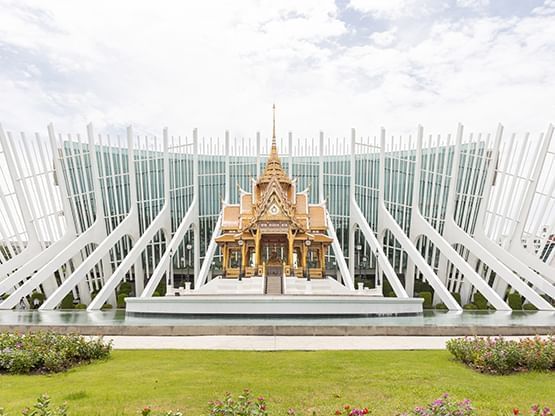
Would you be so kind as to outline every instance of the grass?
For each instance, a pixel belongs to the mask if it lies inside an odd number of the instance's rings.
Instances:
[[[448,351],[322,351],[300,352],[194,351],[113,351],[111,359],[72,369],[65,373],[45,376],[41,375],[24,376],[0,375],[0,404],[12,415],[19,413],[23,407],[30,405],[39,394],[47,392],[56,405],[67,401],[71,415],[138,415],[137,410],[148,404],[160,410],[180,409],[187,415],[206,414],[207,401],[222,398],[226,390],[236,394],[249,387],[254,394],[266,396],[271,415],[284,414],[288,408],[294,408],[300,414],[333,415],[334,410],[346,404],[369,407],[373,415],[392,415],[429,402],[447,391],[456,399],[471,398],[480,415],[507,415],[514,407],[527,408],[534,403],[553,406],[555,402],[555,376],[551,373],[524,373],[505,376],[495,376],[479,374],[452,360]]]

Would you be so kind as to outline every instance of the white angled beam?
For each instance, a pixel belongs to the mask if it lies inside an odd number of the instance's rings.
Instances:
[[[166,271],[168,270],[170,262],[173,261],[172,254],[177,253],[180,244],[181,244],[184,237],[187,232],[192,225],[194,220],[195,204],[197,204],[197,200],[195,199],[185,215],[170,242],[166,245],[166,249],[148,281],[148,282],[140,296],[141,297],[151,297],[156,289]]]
[[[335,229],[327,208],[325,210],[327,222],[328,232],[329,235],[332,239],[332,247],[336,261],[340,271],[345,286],[352,290],[356,289],[355,288],[353,277],[349,269],[343,254],[343,251],[340,245],[336,234]]]
[[[217,249],[217,244],[215,240],[220,234],[222,221],[223,217],[223,210],[219,216],[215,227],[213,231],[211,239],[208,247],[205,254],[204,260],[203,262],[196,280],[195,281],[195,290],[197,290],[206,283],[208,275],[212,262],[214,256]]]
[[[377,260],[379,268],[383,271],[386,277],[397,297],[402,298],[408,298],[408,295],[401,283],[386,255],[382,246],[374,234],[356,201],[351,201],[351,216],[354,222],[359,228],[371,248],[373,253],[380,253],[376,260]]]

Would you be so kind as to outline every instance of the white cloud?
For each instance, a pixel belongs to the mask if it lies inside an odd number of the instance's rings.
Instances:
[[[550,15],[555,14],[555,0],[545,0],[543,5],[538,7],[534,8],[532,12],[533,14],[542,15]]]
[[[489,0],[456,0],[456,3],[458,7],[467,8],[473,9],[478,11],[482,10],[488,6],[489,6],[490,2]]]
[[[374,134],[380,124],[402,132],[422,123],[436,130],[453,130],[459,120],[479,129],[493,129],[499,120],[519,129],[541,130],[554,116],[555,81],[551,74],[555,64],[555,17],[542,11],[516,19],[482,16],[455,21],[441,2],[418,2],[427,6],[417,10],[411,0],[393,0],[389,2],[351,2],[362,12],[405,19],[416,14],[442,10],[440,16],[388,22],[350,45],[345,39],[369,28],[365,24],[344,20],[333,1],[245,2],[158,3],[29,1],[25,3],[0,1],[0,122],[12,130],[43,130],[49,121],[54,121],[60,131],[81,131],[89,120],[99,128],[114,129],[133,122],[139,131],[158,132],[167,124],[174,133],[186,134],[196,127],[208,135],[221,135],[226,128],[234,135],[253,136],[258,129],[267,135],[271,124],[271,104],[275,101],[278,108],[278,133],[284,136],[289,129],[302,136],[315,136],[320,128],[332,135],[346,135],[353,125],[363,134]]]
[[[375,17],[385,19],[396,19],[408,17],[413,18],[426,16],[434,12],[444,9],[446,5],[443,1],[431,0],[350,0],[349,6],[354,9],[373,15]]]
[[[383,47],[391,46],[395,42],[397,38],[396,34],[398,29],[395,27],[389,30],[381,32],[375,32],[370,35],[370,39],[377,45]]]

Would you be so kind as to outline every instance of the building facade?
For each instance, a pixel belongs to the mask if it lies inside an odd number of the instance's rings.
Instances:
[[[305,190],[306,207],[323,207],[320,231],[320,249],[313,277],[318,277],[317,269],[352,290],[359,282],[369,287],[381,287],[385,296],[410,297],[425,291],[432,293],[432,304],[455,311],[474,301],[478,292],[494,310],[509,310],[508,296],[514,292],[534,308],[552,311],[555,294],[555,174],[555,144],[552,125],[537,138],[504,135],[502,127],[487,135],[468,134],[460,125],[453,134],[432,136],[419,127],[411,137],[389,137],[383,128],[376,137],[360,137],[354,129],[347,139],[328,140],[322,133],[314,140],[297,139],[291,134],[273,142],[279,151],[279,166],[284,173],[284,186],[295,183],[295,190]],[[36,307],[46,310],[83,303],[90,311],[118,303],[117,295],[125,281],[131,288],[131,294],[138,297],[162,296],[171,286],[190,284],[195,291],[217,276],[238,274],[229,263],[232,251],[224,240],[240,231],[224,216],[228,208],[253,212],[252,199],[265,193],[256,178],[273,164],[272,141],[257,136],[246,139],[231,138],[227,131],[222,139],[199,138],[196,129],[190,137],[171,136],[166,128],[161,137],[138,136],[129,127],[124,138],[98,135],[89,124],[85,135],[59,135],[51,124],[46,135],[16,135],[0,130],[0,287],[0,309]],[[253,273],[282,246],[282,240],[265,254],[248,242],[240,250],[241,274]],[[288,273],[306,278],[305,252],[299,251],[295,264],[295,248],[304,246],[293,238],[293,249],[286,250]],[[242,200],[250,188],[251,206]],[[249,260],[249,247],[255,251],[252,266]]]

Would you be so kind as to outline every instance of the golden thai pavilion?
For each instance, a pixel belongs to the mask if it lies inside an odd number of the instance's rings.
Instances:
[[[258,276],[291,276],[315,278],[323,278],[325,274],[325,254],[332,239],[327,234],[326,210],[324,204],[309,204],[308,189],[301,192],[296,191],[296,181],[291,179],[283,169],[276,145],[275,120],[274,116],[271,151],[264,170],[258,180],[253,181],[251,193],[241,189],[239,204],[224,204],[221,235],[215,239],[222,251],[224,277],[231,278]]]

